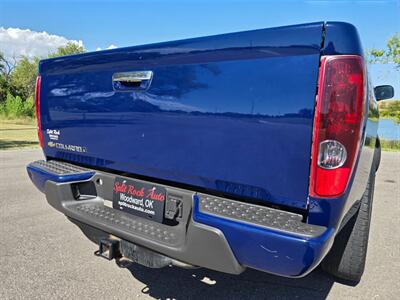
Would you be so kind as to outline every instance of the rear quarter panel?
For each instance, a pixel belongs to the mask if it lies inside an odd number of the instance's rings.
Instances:
[[[373,167],[374,153],[375,153],[379,116],[377,102],[374,95],[373,87],[366,71],[366,83],[365,116],[360,148],[354,171],[347,188],[344,194],[340,198],[324,199],[320,199],[310,198],[309,216],[308,221],[313,224],[317,224],[331,227],[338,228],[344,216],[355,203],[361,199],[366,188],[370,173]],[[325,26],[325,36],[324,47],[322,51],[322,55],[337,55],[352,54],[364,57],[360,39],[356,28],[351,24],[339,22],[328,22]]]

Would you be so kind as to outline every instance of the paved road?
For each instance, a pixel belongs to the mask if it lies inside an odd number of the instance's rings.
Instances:
[[[191,298],[260,299],[398,299],[400,288],[398,277],[400,273],[400,217],[399,203],[400,197],[400,153],[384,153],[377,179],[373,217],[366,271],[361,283],[354,288],[334,282],[317,269],[304,279],[286,279],[251,270],[245,272],[238,277],[202,269],[192,271],[175,268],[169,268],[154,270],[135,265],[129,269],[120,269],[116,264],[93,256],[96,246],[87,240],[80,231],[62,215],[48,206],[42,194],[33,187],[26,174],[24,166],[29,162],[42,157],[38,150],[25,150],[23,151],[0,151],[0,299],[54,299],[58,298],[79,299],[97,298],[102,299],[168,298],[187,299]]]

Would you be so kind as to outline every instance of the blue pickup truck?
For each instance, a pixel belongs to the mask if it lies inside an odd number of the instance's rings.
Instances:
[[[137,263],[154,268],[176,265],[185,268],[202,267],[238,275],[249,267],[285,277],[303,277],[319,265],[328,273],[353,285],[360,281],[365,265],[376,171],[380,161],[380,145],[377,131],[379,118],[377,100],[393,97],[392,86],[373,87],[369,79],[358,33],[352,24],[337,22],[317,22],[305,24],[249,31],[109,50],[41,60],[36,87],[36,107],[39,139],[45,158],[27,165],[28,175],[37,188],[44,193],[49,204],[78,226],[89,239],[98,244],[96,255],[119,262]]]

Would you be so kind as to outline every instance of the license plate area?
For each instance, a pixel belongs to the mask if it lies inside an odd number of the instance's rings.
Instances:
[[[114,182],[113,191],[113,208],[122,211],[151,220],[162,223],[164,219],[164,212],[166,196],[166,189],[163,187],[156,184],[146,183],[121,177],[116,177]]]

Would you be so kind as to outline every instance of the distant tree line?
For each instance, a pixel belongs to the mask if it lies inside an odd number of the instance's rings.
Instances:
[[[379,102],[379,106],[380,116],[384,118],[387,118],[392,119],[396,121],[396,123],[400,123],[400,101],[396,100],[391,100],[393,101],[383,101]]]
[[[31,58],[25,57],[13,57],[9,58],[4,56],[4,54],[0,52],[0,118],[9,118],[34,117],[34,103],[35,83],[38,71],[38,64],[41,58],[37,57]],[[49,54],[48,58],[68,55],[82,53],[86,51],[83,47],[69,42],[66,46],[58,48],[55,52]]]

